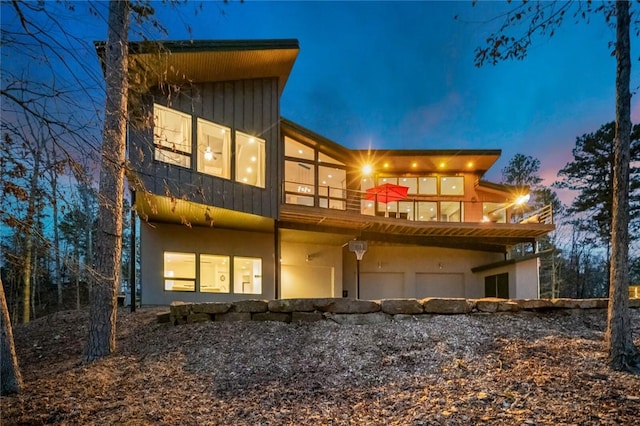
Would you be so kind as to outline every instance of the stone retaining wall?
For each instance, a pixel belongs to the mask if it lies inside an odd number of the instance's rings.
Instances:
[[[273,321],[297,323],[330,320],[342,324],[372,324],[436,314],[467,314],[475,312],[493,313],[500,312],[533,311],[546,311],[562,309],[606,309],[609,299],[509,299],[487,298],[474,300],[458,298],[393,299],[376,301],[341,298],[312,299],[247,300],[230,303],[195,303],[173,302],[170,307],[170,312],[158,315],[158,322],[169,322],[174,325],[208,321]],[[640,299],[631,299],[628,304],[633,308],[640,308]]]

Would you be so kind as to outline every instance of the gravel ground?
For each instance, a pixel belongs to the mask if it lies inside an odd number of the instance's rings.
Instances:
[[[352,326],[339,325],[329,321],[303,324],[266,323],[204,323],[176,326],[155,323],[156,308],[145,308],[134,314],[122,309],[118,319],[118,350],[114,355],[89,365],[80,363],[87,331],[87,312],[63,311],[14,328],[18,355],[25,381],[25,391],[19,396],[1,398],[2,425],[62,424],[67,425],[364,425],[467,425],[471,424],[592,425],[636,425],[640,418],[640,377],[607,369],[603,342],[606,314],[604,310],[426,316],[387,324]],[[640,345],[640,308],[631,310],[635,344]]]

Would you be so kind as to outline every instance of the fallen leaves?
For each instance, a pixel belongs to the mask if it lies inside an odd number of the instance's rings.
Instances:
[[[334,425],[388,424],[393,425],[542,424],[634,424],[640,412],[640,377],[611,371],[606,366],[603,338],[605,311],[594,310],[568,315],[562,312],[457,315],[362,326],[337,325],[327,322],[306,324],[262,323],[201,323],[173,327],[154,323],[158,309],[145,309],[134,314],[121,310],[118,320],[118,350],[114,355],[86,366],[79,363],[86,333],[87,312],[62,312],[15,328],[15,339],[26,385],[23,395],[1,398],[2,424],[101,424],[145,425],[149,424]],[[632,322],[640,323],[640,310],[632,310]]]

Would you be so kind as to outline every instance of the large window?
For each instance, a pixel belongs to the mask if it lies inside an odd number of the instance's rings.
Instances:
[[[463,217],[462,208],[462,202],[440,202],[440,220],[443,222],[461,222]]]
[[[440,177],[440,195],[456,196],[460,196],[464,195],[464,177],[448,176],[446,177]]]
[[[154,146],[155,144],[154,156],[155,160],[161,161],[188,168],[191,167],[191,116],[169,108],[154,104]]]
[[[415,203],[417,204],[417,215],[416,220],[421,221],[437,221],[438,217],[438,206],[437,202],[421,202],[423,201]]]
[[[200,257],[200,292],[227,293],[230,291],[230,264],[228,256],[217,255],[201,254]]]
[[[418,180],[418,194],[423,195],[437,195],[437,177],[420,177]]]
[[[265,187],[265,140],[236,130],[236,181],[263,188]]]
[[[239,294],[260,294],[262,291],[262,261],[260,258],[242,257],[234,257],[234,293]]]
[[[508,299],[509,297],[509,284],[508,273],[503,273],[485,277],[485,297],[494,297]]]
[[[198,172],[204,173],[228,179],[230,178],[230,129],[208,121],[199,118],[197,121],[198,137],[198,159],[197,166]]]
[[[483,202],[483,222],[506,223],[506,205],[503,203],[487,202]]]
[[[328,155],[288,137],[285,137],[285,203],[292,204],[323,207],[342,210],[346,209],[346,171],[343,163]]]
[[[168,291],[195,291],[196,270],[195,259],[195,253],[164,252],[164,289]]]

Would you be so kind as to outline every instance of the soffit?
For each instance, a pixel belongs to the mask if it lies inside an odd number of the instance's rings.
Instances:
[[[266,217],[209,206],[188,201],[141,192],[136,192],[136,208],[139,218],[151,222],[176,223],[188,226],[205,226],[228,229],[249,230],[264,232],[272,232],[274,228],[274,220]]]
[[[359,164],[370,163],[374,168],[376,173],[443,173],[462,172],[484,174],[499,158],[502,150],[373,150],[369,151],[361,150],[354,150],[353,154]]]
[[[182,84],[188,82],[195,83],[251,79],[274,77],[279,79],[278,90],[282,93],[299,51],[298,41],[291,39],[276,40],[178,41],[154,42],[130,42],[130,55],[145,72],[139,72],[139,80],[144,81],[150,86],[165,82]],[[104,54],[104,43],[97,43],[98,53],[102,58]]]

